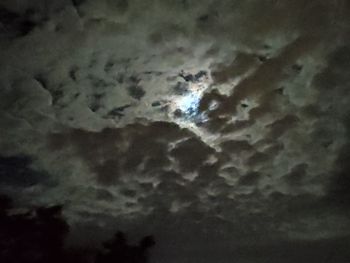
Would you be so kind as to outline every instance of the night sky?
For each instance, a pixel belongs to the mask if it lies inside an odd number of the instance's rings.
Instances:
[[[112,237],[117,230],[127,233],[132,242],[150,234],[157,240],[150,257],[150,263],[350,263],[350,2],[346,0],[8,0],[0,0],[0,194],[11,199],[14,205],[6,210],[6,216],[23,215],[40,208],[60,206],[67,233],[63,235],[66,249],[93,250]],[[42,220],[39,212],[31,220]]]

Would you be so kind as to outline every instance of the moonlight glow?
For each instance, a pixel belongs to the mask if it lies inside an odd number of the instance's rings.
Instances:
[[[187,116],[185,117],[192,117],[196,115],[198,111],[198,108],[200,100],[201,97],[199,93],[195,92],[192,92],[180,98],[175,102],[176,106]]]
[[[180,96],[174,96],[172,99],[171,110],[177,112],[181,115],[181,119],[196,123],[204,120],[203,116],[199,112],[199,107],[201,99],[205,91],[208,87],[208,84],[204,81],[207,79],[202,79],[197,83],[191,83],[187,92]]]
[[[154,234],[159,239],[160,249],[169,248],[153,263],[166,262],[278,263],[305,262],[349,263],[350,259],[340,258],[337,248],[335,258],[327,261],[328,242],[350,234],[350,182],[349,178],[350,126],[350,0],[298,0],[248,0],[202,0],[2,0],[0,4],[0,207],[2,194],[9,196],[20,209],[64,204],[63,213],[70,225],[72,244],[108,240],[116,229],[130,231],[132,236]],[[321,240],[319,253],[310,252],[312,242]],[[14,238],[10,235],[0,245],[0,262],[24,262],[1,260],[1,245]],[[14,251],[20,255],[33,255],[21,251],[14,245]],[[102,244],[86,244],[92,248]],[[0,235],[2,215],[0,210]]]

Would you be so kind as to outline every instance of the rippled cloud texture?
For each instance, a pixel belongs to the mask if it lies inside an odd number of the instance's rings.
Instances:
[[[84,226],[106,234],[119,225],[133,232],[152,232],[165,242],[164,251],[174,249],[180,251],[165,262],[196,262],[205,258],[209,262],[229,262],[234,258],[239,262],[293,262],[297,259],[307,262],[326,262],[328,257],[337,262],[346,262],[346,237],[350,234],[349,119],[350,82],[349,5],[347,1],[297,1],[171,0],[92,0],[20,1],[3,1],[0,5],[0,155],[0,191],[9,195],[21,206],[64,204],[64,215],[77,232],[71,242],[84,242]],[[167,252],[159,251],[158,262],[163,257]],[[283,258],[283,253],[294,256]]]

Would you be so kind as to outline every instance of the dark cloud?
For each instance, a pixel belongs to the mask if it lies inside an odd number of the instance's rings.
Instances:
[[[208,95],[205,95],[201,104],[202,111],[208,109],[211,101],[219,100],[218,107],[208,113],[209,119],[205,126],[210,129],[208,130],[221,131],[228,121],[228,116],[236,114],[238,107],[244,99],[254,98],[263,105],[252,110],[250,114],[254,120],[261,115],[261,108],[264,111],[271,110],[269,102],[273,99],[271,96],[271,91],[277,89],[277,85],[284,80],[285,76],[284,68],[289,65],[293,65],[298,58],[302,56],[313,48],[317,46],[319,39],[310,37],[308,38],[301,38],[297,39],[283,49],[277,56],[270,59],[255,70],[254,74],[251,75],[242,80],[234,89],[233,93],[228,96],[217,95],[215,90]],[[258,110],[259,115],[255,117],[253,111]],[[231,72],[230,67],[227,71]]]
[[[96,175],[99,182],[105,185],[116,184],[120,177],[129,176],[128,174],[136,172],[145,173],[164,169],[171,164],[168,153],[169,143],[191,136],[191,133],[187,130],[166,122],[155,122],[148,125],[135,124],[119,129],[105,129],[100,132],[91,132],[80,130],[72,130],[67,133],[59,134],[54,134],[50,136],[50,143],[53,149],[58,150],[63,148],[66,144],[73,145],[79,156],[83,159]],[[203,163],[210,152],[207,148],[207,153],[201,151],[201,156],[197,156],[198,149],[191,147],[203,147],[201,143],[195,139],[191,139],[192,145],[190,142],[182,145],[188,145],[186,149],[180,146],[170,153],[173,155],[180,150],[192,150],[195,160],[197,160],[197,167]],[[175,156],[180,162],[180,166],[187,166],[180,161],[186,162],[179,156]]]
[[[227,259],[239,262],[324,261],[347,262],[345,248],[335,256],[326,249],[342,245],[339,237],[349,235],[349,168],[347,163],[349,148],[349,64],[348,29],[349,5],[346,0],[328,1],[216,1],[92,0],[18,1],[3,0],[0,5],[0,131],[0,171],[1,191],[9,193],[23,208],[37,204],[52,205],[59,200],[67,204],[63,213],[76,231],[74,244],[83,243],[100,235],[106,237],[121,225],[134,233],[158,232],[175,256],[161,261],[218,261]],[[104,249],[102,262],[114,253],[107,247],[117,240],[112,239]],[[78,230],[81,225],[88,225],[86,232]],[[41,212],[32,212],[34,222]]]
[[[180,167],[184,172],[193,171],[203,164],[209,157],[209,155],[214,153],[213,149],[205,145],[202,141],[197,138],[191,138],[178,144],[170,153],[178,162]]]
[[[258,63],[256,56],[252,54],[239,53],[235,58],[231,64],[227,65],[216,65],[211,67],[216,68],[212,70],[212,77],[214,81],[214,83],[224,83],[237,77],[239,77],[244,74],[249,70],[254,68]]]
[[[287,184],[293,187],[297,186],[297,187],[302,185],[304,180],[307,175],[307,164],[298,164],[291,169],[290,173],[286,174],[284,177],[285,181],[286,179]]]
[[[5,7],[0,6],[0,20],[1,26],[0,33],[2,37],[11,38],[23,37],[29,34],[41,21],[38,20],[38,16],[31,12],[31,10],[27,10],[24,14],[14,12],[14,11],[10,10]]]
[[[261,176],[260,174],[256,172],[252,172],[252,173],[247,174],[241,177],[239,181],[240,184],[246,186],[256,186]]]
[[[349,157],[350,143],[345,144],[340,152],[336,162],[335,175],[331,179],[329,186],[329,190],[328,197],[335,205],[344,206],[348,208],[350,200],[350,181],[349,176],[350,168],[348,160],[350,156]],[[347,133],[349,133],[349,126],[347,123]]]
[[[41,185],[52,186],[56,185],[52,178],[47,174],[43,172],[34,170],[31,166],[32,160],[27,156],[14,156],[10,157],[0,156],[0,180],[2,187],[25,188],[40,184]]]
[[[271,129],[270,130],[270,134],[269,132],[268,137],[276,139],[277,138],[283,135],[285,132],[294,127],[297,125],[298,119],[296,116],[290,115],[288,116],[286,116],[281,119],[277,120],[273,123],[268,125],[267,128]]]
[[[110,193],[110,191],[103,189],[99,189],[96,194],[96,197],[98,200],[111,201],[115,198],[114,197],[112,193]]]
[[[333,205],[343,207],[343,206],[347,207],[349,202],[349,195],[350,183],[348,174],[349,170],[348,160],[349,154],[349,114],[350,110],[347,104],[343,98],[347,97],[349,85],[347,80],[349,76],[345,73],[350,68],[350,64],[347,58],[350,56],[350,50],[348,46],[341,46],[328,56],[329,66],[319,74],[315,80],[315,87],[320,90],[320,99],[323,103],[321,109],[321,114],[328,116],[333,122],[325,124],[320,123],[317,131],[314,135],[325,148],[332,147],[333,141],[330,137],[329,134],[330,129],[335,129],[334,125],[343,125],[345,128],[345,142],[340,149],[334,168],[333,175],[330,179],[327,199],[331,201]],[[333,100],[338,102],[334,105],[331,105]]]
[[[225,153],[231,154],[229,153],[236,154],[241,154],[245,152],[247,153],[251,153],[254,152],[254,147],[247,141],[239,141],[229,140],[231,141],[226,141],[221,144],[221,146]]]

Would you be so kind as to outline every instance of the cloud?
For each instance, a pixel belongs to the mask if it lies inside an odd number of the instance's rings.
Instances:
[[[0,152],[3,165],[14,176],[0,176],[9,189],[34,187],[30,203],[51,204],[60,200],[66,202],[65,214],[72,225],[95,224],[110,229],[113,222],[137,229],[139,222],[148,222],[150,227],[166,236],[188,228],[188,236],[221,236],[231,241],[250,240],[254,237],[277,239],[317,239],[334,237],[348,232],[348,153],[349,48],[346,44],[348,18],[346,1],[321,2],[237,1],[123,1],[53,1],[44,11],[43,2],[5,1],[0,8],[7,15],[1,18],[0,85]],[[23,35],[21,28],[27,19],[35,24]],[[11,170],[14,164],[23,168]],[[340,227],[332,230],[332,224]]]
[[[23,156],[17,156],[9,157],[1,156],[0,161],[0,179],[3,189],[9,188],[22,189],[23,190],[39,184],[47,187],[51,187],[55,185],[54,179],[49,177],[45,172],[36,171],[30,167],[31,161],[29,157]]]

